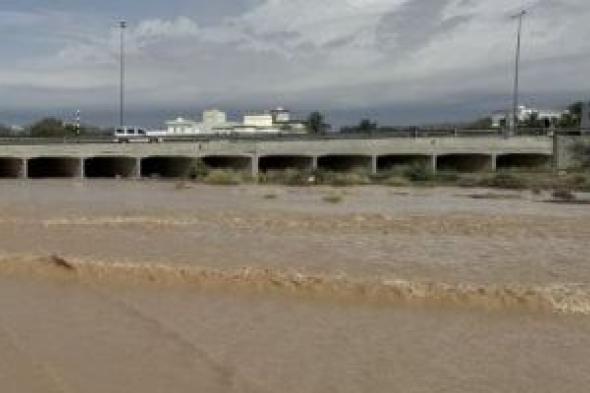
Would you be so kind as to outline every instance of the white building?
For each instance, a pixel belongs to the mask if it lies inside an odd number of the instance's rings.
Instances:
[[[226,125],[227,121],[227,116],[225,112],[215,109],[211,109],[209,110],[205,110],[202,115],[202,121],[203,125],[207,128],[213,128],[222,125]]]
[[[243,124],[245,127],[262,128],[273,128],[274,124],[273,117],[271,114],[248,114],[244,116]]]
[[[254,113],[245,115],[242,123],[229,122],[225,112],[215,109],[205,110],[202,115],[202,121],[198,122],[188,119],[182,117],[166,122],[167,130],[166,135],[205,135],[228,134],[269,134],[290,133],[302,134],[306,132],[306,126],[305,122],[292,120],[289,111],[282,108],[278,108],[267,113]]]
[[[516,116],[519,122],[524,122],[532,120],[536,120],[547,123],[548,125],[555,124],[564,117],[568,112],[563,110],[541,109],[529,108],[525,106],[519,106],[517,112]],[[506,110],[504,111],[497,111],[491,114],[492,123],[492,127],[497,128],[505,127],[511,123],[509,120],[512,115],[512,110]]]
[[[281,107],[279,107],[271,111],[271,114],[273,119],[273,123],[278,124],[285,123],[289,123],[291,120],[291,115],[289,111]]]
[[[192,120],[186,119],[182,117],[178,117],[177,119],[166,122],[167,134],[172,136],[173,135],[181,135],[194,134],[199,133],[200,128],[198,123]]]

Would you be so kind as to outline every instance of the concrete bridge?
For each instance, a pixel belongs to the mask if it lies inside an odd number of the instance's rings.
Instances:
[[[129,144],[97,143],[77,144],[71,143],[39,145],[35,144],[0,145],[0,178],[137,178],[159,176],[165,178],[180,178],[185,176],[192,165],[200,158],[208,167],[246,171],[254,176],[262,172],[292,168],[309,170],[322,169],[337,171],[347,171],[362,168],[375,174],[402,165],[421,164],[430,166],[435,171],[477,172],[513,168],[530,169],[547,168],[553,166],[553,140],[548,137],[518,137],[507,139],[496,137],[442,137],[438,138],[399,138],[346,140],[258,141],[233,141],[187,142],[152,144],[134,143]]]

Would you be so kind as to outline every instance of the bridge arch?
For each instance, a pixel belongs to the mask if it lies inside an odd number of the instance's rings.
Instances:
[[[369,155],[341,154],[333,154],[329,155],[318,156],[318,169],[319,169],[337,172],[345,172],[357,170],[364,170],[371,171],[372,169],[373,157]]]
[[[313,168],[314,159],[312,156],[298,155],[267,155],[259,157],[259,166],[260,172],[265,173],[272,171],[281,171],[290,169],[303,170],[312,170]]]
[[[219,169],[223,170],[244,171],[251,171],[254,164],[254,158],[250,156],[242,155],[208,155],[198,158],[210,169]]]
[[[151,178],[155,177],[177,179],[191,177],[191,171],[197,161],[197,157],[183,156],[149,156],[141,159],[141,168],[140,172],[142,178]]]
[[[84,159],[84,169],[85,177],[90,178],[129,178],[136,177],[138,173],[139,160],[135,157],[121,156],[97,156]]]
[[[30,158],[28,161],[28,177],[33,179],[56,178],[70,178],[83,177],[83,159],[74,157],[48,157],[40,157]]]
[[[548,169],[552,166],[553,160],[553,156],[548,154],[540,154],[517,153],[513,154],[505,154],[497,156],[496,163],[497,169],[527,169],[529,170],[534,169],[539,170],[544,169]]]
[[[447,154],[438,156],[437,159],[436,166],[438,171],[472,172],[479,172],[492,171],[494,168],[494,157],[490,154],[480,154],[460,153],[458,154]]]
[[[395,170],[397,168],[411,166],[422,166],[432,168],[432,162],[433,158],[431,155],[419,154],[390,154],[386,155],[382,155],[377,158],[377,168],[378,172],[382,172],[391,170]]]
[[[24,159],[9,157],[0,157],[0,178],[8,179],[12,179],[24,177],[26,173],[26,162]]]

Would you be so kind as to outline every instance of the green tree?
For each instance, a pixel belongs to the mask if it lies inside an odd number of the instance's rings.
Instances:
[[[475,129],[473,130],[482,129],[491,129],[492,127],[493,122],[491,117],[483,117],[467,125],[466,129]]]
[[[358,127],[358,131],[362,133],[369,133],[373,132],[377,130],[378,126],[376,122],[372,122],[368,119],[364,119],[359,123]]]
[[[307,121],[307,126],[310,133],[315,134],[321,134],[326,133],[330,126],[324,122],[324,117],[321,113],[316,111],[310,114]]]
[[[562,117],[557,125],[562,128],[577,128],[580,126],[582,114],[582,110],[584,103],[581,101],[577,101],[568,106],[568,113]]]
[[[0,123],[0,137],[5,137],[12,136],[13,132],[12,131],[9,127],[5,125]]]
[[[47,117],[33,124],[29,128],[29,134],[33,137],[56,137],[75,136],[75,130],[71,127],[67,127],[64,122],[56,118]]]

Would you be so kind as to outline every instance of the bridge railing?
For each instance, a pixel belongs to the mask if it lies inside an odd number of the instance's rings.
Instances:
[[[503,130],[427,129],[405,129],[400,131],[390,132],[343,133],[311,134],[229,134],[163,137],[164,142],[191,142],[230,141],[240,142],[293,141],[351,140],[366,140],[408,138],[440,138],[444,137],[453,138],[493,137],[504,138]],[[99,136],[61,137],[39,138],[23,136],[13,137],[0,137],[0,145],[32,145],[55,144],[96,144],[115,143],[114,137],[109,135]],[[517,132],[516,136],[535,136],[540,137],[545,136],[550,137],[557,133],[569,135],[579,134],[580,130],[569,130],[523,129]]]

